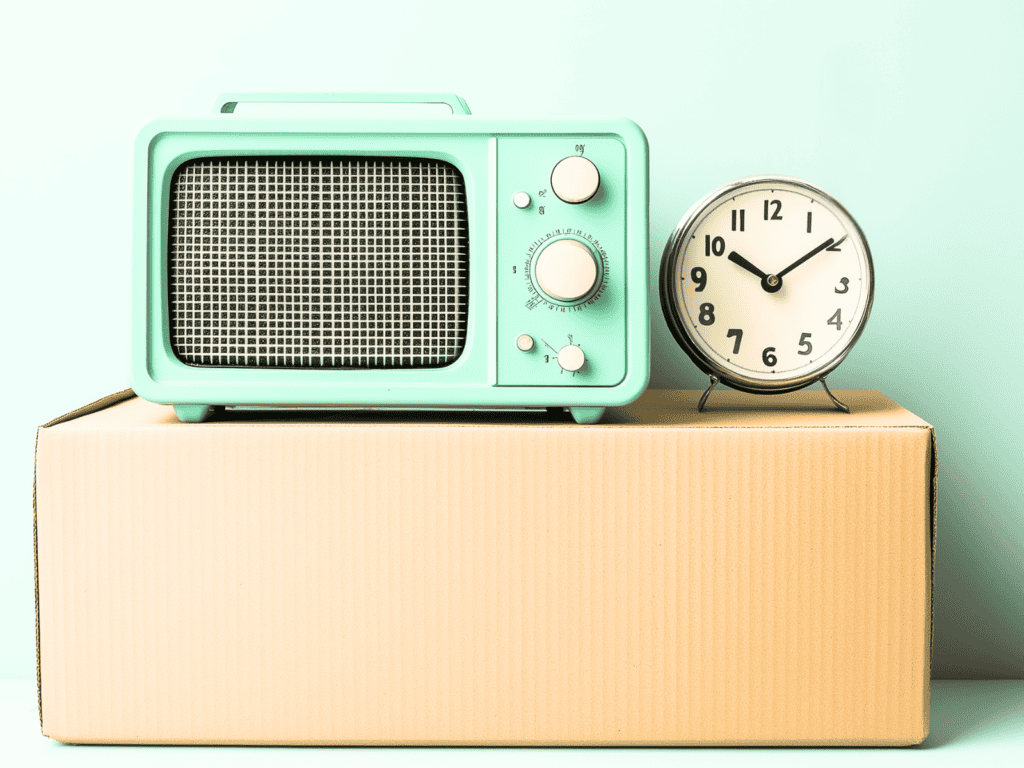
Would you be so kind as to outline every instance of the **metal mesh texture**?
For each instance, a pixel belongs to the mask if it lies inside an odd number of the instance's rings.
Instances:
[[[453,165],[440,161],[411,158],[289,156],[283,157],[203,158],[187,162],[177,172],[171,183],[169,260],[171,345],[177,357],[187,364],[210,366],[314,368],[425,368],[446,366],[457,360],[465,345],[468,305],[468,228],[463,177]]]

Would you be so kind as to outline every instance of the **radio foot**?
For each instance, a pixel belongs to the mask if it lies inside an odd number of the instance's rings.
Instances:
[[[568,410],[575,421],[579,424],[595,424],[599,422],[605,411],[605,407],[569,407]]]
[[[173,405],[174,409],[179,420],[185,423],[197,423],[205,421],[212,413],[215,407],[211,405]]]

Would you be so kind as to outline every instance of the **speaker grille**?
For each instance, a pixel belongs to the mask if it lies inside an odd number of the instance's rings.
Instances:
[[[178,358],[191,365],[308,368],[427,368],[448,366],[460,356],[465,344],[468,304],[468,239],[464,180],[451,163],[413,158],[287,156],[283,157],[200,158],[181,165],[171,183],[169,255],[171,346]]]

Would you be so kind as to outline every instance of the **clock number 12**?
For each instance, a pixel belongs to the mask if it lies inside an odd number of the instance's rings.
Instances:
[[[764,220],[782,220],[781,210],[782,208],[782,202],[779,200],[766,200],[764,202]],[[772,208],[771,214],[769,216],[769,209],[770,205]]]

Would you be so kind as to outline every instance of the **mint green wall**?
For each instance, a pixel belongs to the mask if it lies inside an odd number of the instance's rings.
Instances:
[[[0,460],[0,677],[34,676],[30,494],[34,426],[128,383],[131,147],[136,130],[154,117],[206,113],[221,91],[353,90],[456,91],[479,116],[626,115],[645,128],[651,146],[651,248],[656,258],[684,209],[707,191],[738,176],[773,172],[805,177],[831,192],[850,209],[868,235],[879,283],[873,315],[856,350],[831,379],[836,388],[878,388],[937,425],[940,449],[939,555],[936,570],[935,670],[941,676],[1024,676],[1024,539],[1022,414],[1016,382],[1022,371],[1024,115],[1024,4],[1016,2],[932,3],[713,2],[374,3],[370,4],[180,1],[169,6],[99,1],[83,5],[7,4],[3,14],[4,121],[0,121],[0,223],[5,261],[5,368],[24,372],[2,380],[7,411]],[[701,386],[700,376],[674,345],[654,300],[654,386]]]
[[[947,676],[1024,676],[1024,438],[1024,411],[1014,380],[1024,374],[1024,268],[1024,96],[1024,3],[939,3],[742,3],[697,14],[698,23],[681,24],[674,54],[651,53],[648,67],[662,70],[663,90],[678,82],[682,97],[667,103],[631,106],[650,137],[652,172],[652,252],[658,255],[674,222],[691,202],[723,181],[751,173],[789,173],[817,182],[846,205],[864,230],[874,255],[877,283],[874,309],[860,343],[829,381],[834,388],[877,388],[935,425],[939,442],[939,515],[935,594],[935,672]],[[670,335],[659,321],[653,333],[654,386],[701,386],[701,377],[676,351]]]

